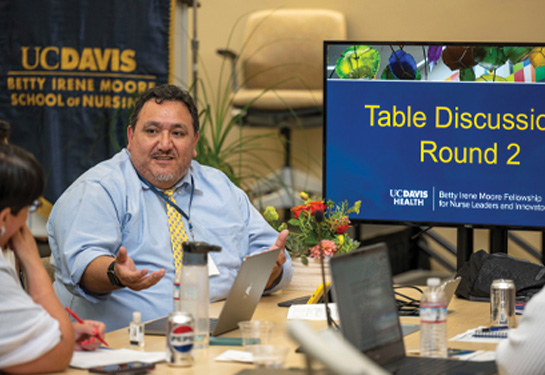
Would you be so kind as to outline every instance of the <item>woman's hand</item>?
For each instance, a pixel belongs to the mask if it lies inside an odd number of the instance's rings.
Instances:
[[[104,323],[97,321],[89,320],[85,320],[83,324],[75,322],[72,323],[73,325],[75,341],[75,350],[91,351],[102,345],[101,341],[99,340],[97,336],[103,337],[104,332],[106,327]]]
[[[30,261],[37,262],[41,264],[39,253],[36,242],[32,233],[25,223],[18,231],[16,231],[10,239],[8,243],[8,247],[12,249],[23,267]]]

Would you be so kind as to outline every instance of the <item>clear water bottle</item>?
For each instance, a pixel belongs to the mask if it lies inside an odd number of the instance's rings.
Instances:
[[[195,264],[188,264],[184,263],[181,280],[180,299],[180,307],[179,311],[190,313],[194,319],[194,340],[193,347],[196,351],[207,348],[209,343],[209,333],[210,329],[209,312],[209,308],[208,270],[207,265]],[[184,253],[184,260],[188,257],[188,253]],[[195,352],[195,355],[199,353]]]
[[[439,278],[428,278],[427,283],[427,288],[423,295],[420,304],[420,319],[421,323],[420,332],[420,355],[426,357],[434,357],[447,358],[447,303],[445,295],[441,286]]]
[[[183,257],[179,287],[179,311],[188,313],[193,317],[194,321],[193,332],[194,330],[193,352],[196,360],[204,356],[203,349],[207,349],[209,344],[209,333],[210,329],[209,312],[208,308],[210,303],[209,298],[208,261],[208,253],[212,251],[220,251],[221,247],[212,245],[202,242],[185,242],[182,244],[183,252]],[[176,283],[175,285],[175,294],[176,292]]]

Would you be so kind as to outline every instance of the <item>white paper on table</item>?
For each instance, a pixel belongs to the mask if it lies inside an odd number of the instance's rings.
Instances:
[[[93,351],[75,351],[70,364],[71,367],[87,369],[92,367],[103,366],[139,361],[140,362],[154,363],[161,362],[166,360],[166,352],[146,352],[128,349],[113,349],[99,348]]]
[[[215,358],[216,361],[233,362],[253,363],[252,353],[246,351],[236,350],[227,350]]]
[[[478,350],[471,353],[460,355],[455,356],[458,360],[471,361],[481,362],[488,361],[495,361],[496,357],[496,353],[497,352],[493,351]]]
[[[327,321],[325,310],[325,304],[322,303],[318,304],[297,304],[291,305],[289,309],[287,319],[293,319],[323,321]],[[331,317],[334,320],[339,320],[338,316],[337,307],[336,303],[327,303],[330,311]]]
[[[487,327],[481,326],[476,328],[467,330],[467,331],[456,336],[448,340],[450,341],[467,342],[486,343],[499,343],[506,338],[492,337],[473,337],[473,333]]]

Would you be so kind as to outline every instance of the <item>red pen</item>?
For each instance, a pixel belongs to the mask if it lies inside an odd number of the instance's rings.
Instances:
[[[81,324],[85,324],[85,322],[72,310],[68,307],[65,307],[65,309],[73,318],[77,320],[77,322]],[[97,333],[96,338],[106,346],[109,346],[105,340],[103,339],[99,333]]]

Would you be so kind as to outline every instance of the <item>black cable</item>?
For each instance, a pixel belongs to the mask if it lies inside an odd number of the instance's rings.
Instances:
[[[408,284],[401,284],[393,287],[394,291],[396,289],[410,288],[414,289],[418,291],[422,294],[423,294],[423,290],[420,288],[414,285]]]
[[[400,285],[398,286],[394,286],[394,294],[398,297],[395,301],[396,305],[399,315],[406,316],[418,316],[419,312],[420,300],[406,295],[395,290],[398,289],[411,288],[416,290],[423,294],[422,289],[413,285]]]

